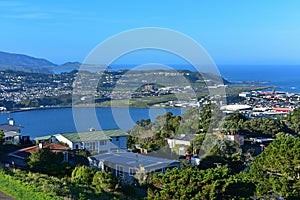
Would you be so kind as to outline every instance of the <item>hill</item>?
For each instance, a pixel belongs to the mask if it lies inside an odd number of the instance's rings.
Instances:
[[[57,65],[45,59],[32,57],[27,55],[11,53],[3,52],[0,51],[0,66],[1,70],[6,70],[23,71],[27,72],[46,73],[50,73],[54,72],[52,68],[57,66]]]

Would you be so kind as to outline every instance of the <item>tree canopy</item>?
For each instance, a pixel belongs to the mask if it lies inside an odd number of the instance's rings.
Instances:
[[[3,131],[4,130],[0,130],[0,145],[2,145],[5,140],[5,135]]]
[[[52,175],[63,175],[68,173],[71,167],[68,163],[63,163],[63,157],[64,159],[63,153],[59,152],[59,153],[52,152],[49,148],[45,148],[43,149],[39,149],[36,151],[32,152],[30,156],[28,157],[26,161],[31,171]]]
[[[250,168],[251,176],[253,178],[253,182],[257,184],[257,196],[265,196],[270,195],[274,196],[278,195],[285,198],[290,199],[299,199],[300,195],[300,138],[294,138],[291,136],[283,136],[285,137],[280,137],[272,142],[263,152],[254,159],[253,163]]]
[[[292,131],[297,134],[300,135],[300,107],[298,108],[297,108],[291,113],[286,116],[283,120]]]

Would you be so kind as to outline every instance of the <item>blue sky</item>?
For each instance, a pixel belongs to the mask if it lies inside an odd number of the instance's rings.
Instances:
[[[176,30],[190,36],[203,46],[218,65],[281,65],[290,64],[295,65],[300,64],[300,1],[293,0],[287,1],[261,1],[257,0],[249,1],[230,0],[222,1],[213,0],[207,1],[196,0],[192,1],[163,1],[159,0],[145,1],[120,1],[46,0],[32,0],[20,1],[9,0],[0,2],[0,51],[14,52],[46,58],[53,62],[60,64],[69,61],[83,61],[90,51],[101,42],[111,36],[126,30],[143,27],[162,27]],[[165,59],[165,62],[173,63],[177,60],[171,56],[161,55],[161,59]],[[121,61],[134,63],[134,59],[144,59],[131,56]],[[147,57],[145,61],[152,60]]]

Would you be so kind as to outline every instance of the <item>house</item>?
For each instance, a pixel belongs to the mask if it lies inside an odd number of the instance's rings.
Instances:
[[[229,139],[229,140],[237,142],[239,145],[244,145],[244,136],[237,134],[230,134],[228,135],[224,135],[224,138]]]
[[[58,144],[52,143],[48,144],[44,144],[46,145],[41,144],[34,146],[29,147],[17,150],[8,154],[8,160],[7,162],[15,167],[22,168],[26,168],[27,166],[25,159],[29,157],[30,156],[32,152],[36,151],[39,149],[43,148],[48,148],[53,152],[62,152],[64,155],[64,161],[68,161],[68,151],[70,148],[66,146]]]
[[[171,138],[168,138],[167,141],[170,149],[173,150],[177,147],[178,147],[178,151],[177,148],[175,153],[177,153],[179,155],[185,155],[186,153],[186,148],[191,145],[191,142],[195,139],[196,135],[197,134],[179,134],[181,135],[177,135]]]
[[[35,138],[36,145],[37,144],[41,144],[39,143],[46,144],[53,143],[57,142],[57,141],[54,136],[41,136],[43,137],[39,137]]]
[[[58,134],[54,135],[55,139],[60,142],[67,144],[71,149],[71,150],[78,149],[85,149],[91,152],[92,153],[105,153],[113,151],[122,150],[127,150],[127,139],[128,133],[117,129],[115,130],[107,130],[93,131],[73,133],[68,133]]]
[[[180,163],[179,161],[160,158],[133,153],[124,151],[124,152],[107,153],[89,157],[89,162],[91,167],[94,167],[99,170],[103,170],[112,172],[118,177],[123,178],[128,181],[133,182],[135,173],[151,173],[149,172],[158,173],[164,173],[167,169],[171,169],[176,167],[180,170]]]
[[[13,118],[9,118],[8,120],[8,124],[1,124],[0,127],[0,131],[1,129],[4,133],[5,140],[4,141],[8,143],[19,143],[21,139],[21,131],[22,127],[20,126],[16,126],[14,121]]]

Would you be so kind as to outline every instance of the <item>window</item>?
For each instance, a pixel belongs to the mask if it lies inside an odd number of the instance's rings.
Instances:
[[[79,149],[79,147],[77,143],[75,146],[75,149]]]
[[[123,166],[117,165],[116,168],[116,176],[118,177],[123,176],[123,172],[124,172]]]
[[[137,171],[133,168],[129,168],[129,176],[134,176],[136,172]]]
[[[116,137],[116,141],[119,141],[119,137]]]
[[[107,140],[106,142],[106,140],[101,140],[100,143],[100,145],[106,145]]]

